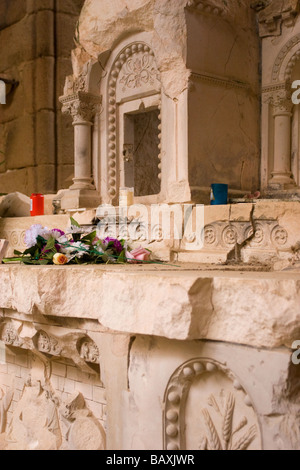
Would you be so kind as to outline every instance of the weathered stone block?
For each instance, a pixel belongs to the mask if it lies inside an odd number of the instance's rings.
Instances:
[[[20,21],[0,31],[1,44],[5,44],[9,47],[1,47],[1,68],[3,71],[23,62],[29,61],[35,58],[34,31],[34,27],[35,21],[34,16],[30,15],[31,16],[26,16]],[[27,41],[23,39],[27,37]]]
[[[57,10],[60,12],[65,13],[71,15],[79,15],[80,12],[84,3],[84,0],[58,0],[57,5]]]
[[[54,10],[54,0],[43,0],[42,2],[39,0],[26,0],[26,3],[27,11],[29,14],[33,13],[37,11],[44,10]]]
[[[55,69],[54,65],[55,59],[52,57],[40,57],[35,62],[35,71],[36,75],[35,86],[35,95],[36,111],[43,109],[54,109],[54,90],[53,85],[55,77]]]
[[[25,16],[26,12],[26,2],[23,0],[3,0],[0,5],[0,30],[1,30],[13,24],[18,22]]]
[[[21,193],[15,192],[8,195],[4,197],[0,205],[0,217],[30,217],[30,198]]]
[[[5,151],[7,164],[7,168],[11,169],[15,169],[33,166],[35,162],[34,150],[35,136],[35,128],[34,130],[35,123],[33,115],[24,115],[19,118],[5,124],[5,132],[6,136]]]
[[[74,165],[59,165],[58,168],[58,187],[62,189],[66,189],[69,188],[72,183],[72,179],[74,178]]]
[[[55,192],[56,188],[56,169],[55,165],[39,165],[37,168],[37,187],[39,188],[39,192],[41,192],[45,194]]]
[[[27,168],[16,170],[8,170],[7,172],[0,174],[0,193],[7,193],[11,192],[12,187],[17,191],[30,196],[32,192],[37,192],[36,168],[32,167],[27,167]]]
[[[70,51],[72,47],[74,35],[76,24],[78,18],[64,13],[58,12],[56,16],[56,23],[57,27],[56,42],[57,52],[58,56],[63,57],[70,57]]]
[[[74,165],[74,129],[72,123],[72,119],[70,116],[59,113],[56,120],[57,130],[57,157],[58,165]]]
[[[54,18],[55,20],[54,12],[50,10],[43,10],[37,12],[35,16],[36,28],[36,39],[37,37],[36,46],[36,57],[46,57],[55,55],[54,44]]]
[[[38,160],[38,165],[44,165],[55,164],[55,114],[53,111],[43,110],[36,113],[36,145],[35,149]]]

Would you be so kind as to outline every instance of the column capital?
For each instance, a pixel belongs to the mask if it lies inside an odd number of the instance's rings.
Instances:
[[[292,94],[290,90],[283,86],[276,86],[263,89],[264,96],[263,94],[263,101],[271,105],[273,109],[273,116],[282,115],[290,115],[293,107],[292,97],[291,99]]]
[[[62,113],[71,115],[73,119],[73,123],[74,125],[82,123],[92,123],[93,119],[96,114],[100,112],[102,99],[101,96],[93,95],[93,94],[81,91],[77,91],[79,92],[72,94],[63,96],[59,98],[59,99],[62,104]]]

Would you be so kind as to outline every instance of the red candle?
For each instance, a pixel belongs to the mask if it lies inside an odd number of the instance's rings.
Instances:
[[[31,206],[30,215],[33,216],[44,215],[44,196],[41,194],[33,193],[31,196]]]

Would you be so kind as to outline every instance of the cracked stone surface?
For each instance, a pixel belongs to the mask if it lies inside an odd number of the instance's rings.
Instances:
[[[205,339],[274,348],[285,345],[289,348],[300,335],[300,274],[296,272],[283,273],[202,271],[197,269],[167,267],[163,270],[151,266],[145,267],[32,267],[2,265],[0,269],[0,309],[11,309],[27,314],[34,313],[47,316],[92,319],[98,319],[101,325],[109,330],[127,333],[152,335],[181,340],[198,339]]]
[[[87,0],[82,10],[78,25],[78,46],[73,53],[73,68],[75,75],[79,74],[85,63],[91,58],[97,58],[103,53],[112,49],[123,36],[143,31],[153,32],[151,45],[155,53],[158,67],[160,71],[165,93],[172,98],[176,97],[187,88],[190,72],[186,67],[188,42],[193,39],[187,39],[190,35],[186,7],[197,7],[199,2],[188,0],[117,0],[110,2],[95,0]],[[203,3],[213,10],[222,12],[222,16],[230,23],[237,24],[242,35],[253,27],[254,16],[249,6],[249,1],[245,0],[240,2],[228,3],[221,0],[207,0]],[[226,54],[221,62],[222,73],[228,74],[227,65],[231,70],[239,45],[240,35],[236,34],[226,47]],[[249,68],[249,77],[253,73]]]

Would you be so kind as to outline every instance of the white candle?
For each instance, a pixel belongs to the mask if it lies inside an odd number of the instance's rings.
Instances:
[[[119,206],[122,207],[133,205],[134,201],[134,188],[120,188],[119,191]]]

